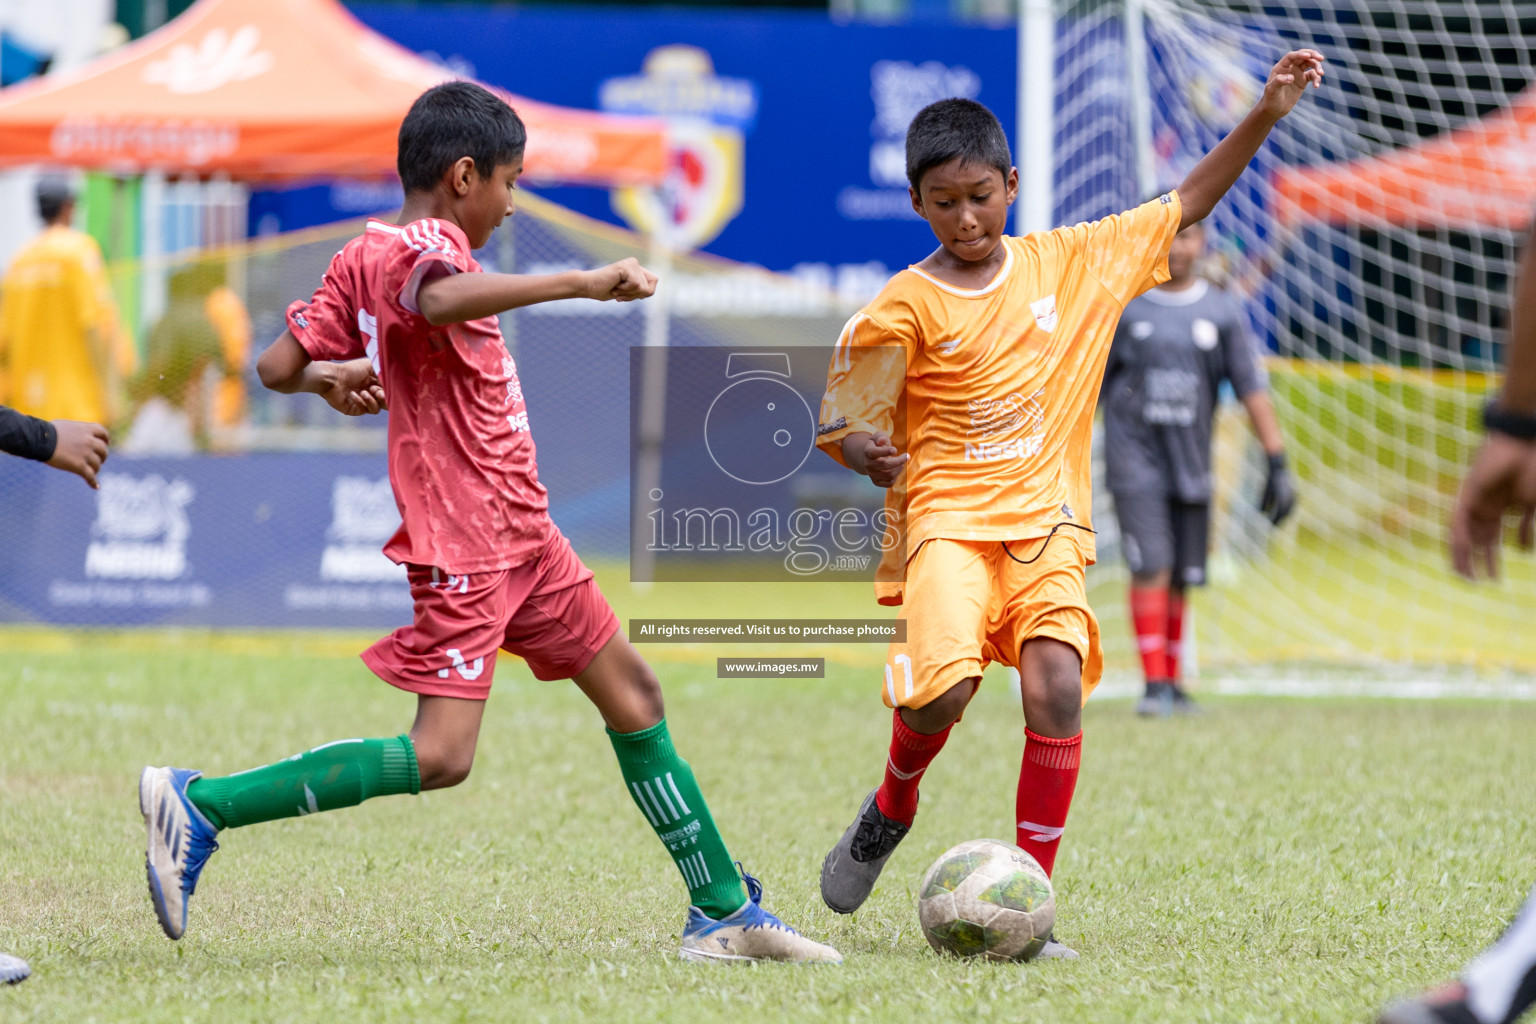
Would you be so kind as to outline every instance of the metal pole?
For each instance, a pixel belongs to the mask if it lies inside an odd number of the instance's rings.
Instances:
[[[142,240],[140,318],[141,336],[147,337],[147,332],[162,315],[166,304],[165,218],[166,204],[166,183],[163,171],[149,170],[143,175],[141,196]]]
[[[1158,187],[1152,141],[1152,121],[1145,21],[1145,0],[1126,0],[1125,23],[1127,58],[1126,64],[1132,123],[1132,145],[1135,156],[1138,193],[1133,202],[1139,203],[1149,199]]]
[[[631,580],[646,587],[655,577],[655,551],[652,547],[652,513],[661,506],[662,450],[665,434],[665,410],[667,365],[670,325],[670,308],[667,283],[671,270],[671,251],[663,223],[652,236],[649,257],[650,268],[659,278],[657,292],[644,303],[645,327],[641,365],[636,461],[632,483],[630,536]]]
[[[1015,226],[1018,235],[1054,227],[1053,187],[1055,158],[1053,132],[1054,90],[1054,38],[1055,26],[1052,0],[1019,0],[1018,16],[1017,141],[1016,163],[1020,170],[1020,190]]]

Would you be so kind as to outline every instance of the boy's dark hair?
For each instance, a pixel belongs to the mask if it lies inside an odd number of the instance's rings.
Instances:
[[[405,191],[432,191],[452,164],[466,155],[472,158],[480,175],[489,176],[497,166],[514,162],[524,153],[527,132],[520,118],[509,105],[476,82],[452,81],[433,87],[416,99],[403,121],[398,135],[397,170]]]
[[[921,178],[928,170],[954,159],[997,168],[1006,180],[1012,165],[1007,139],[995,115],[983,105],[973,100],[958,98],[939,100],[925,107],[912,119],[906,134],[906,159],[907,175],[912,188],[919,191]]]
[[[60,176],[48,175],[39,179],[36,186],[36,197],[40,216],[43,221],[50,224],[56,220],[65,206],[75,201],[74,189],[68,180]]]

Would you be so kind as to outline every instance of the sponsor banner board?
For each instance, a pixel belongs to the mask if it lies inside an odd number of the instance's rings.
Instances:
[[[403,567],[392,564],[380,549],[401,523],[381,456],[263,454],[177,458],[111,458],[100,475],[100,491],[90,491],[78,478],[20,459],[0,459],[0,536],[7,538],[0,564],[0,621],[100,626],[176,625],[241,627],[391,628],[410,621],[412,604]]]

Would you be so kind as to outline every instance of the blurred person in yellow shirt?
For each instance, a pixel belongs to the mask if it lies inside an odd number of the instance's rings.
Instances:
[[[245,422],[247,400],[245,375],[249,362],[252,326],[246,306],[227,282],[228,266],[222,255],[192,261],[179,268],[168,279],[166,312],[146,333],[145,366],[130,392],[137,410],[132,428],[123,445],[124,451],[170,453],[225,445],[228,431]]]
[[[131,341],[120,329],[99,245],[92,237],[71,227],[76,197],[67,179],[45,176],[37,185],[37,201],[46,230],[22,249],[0,283],[0,401],[39,418],[110,422],[121,416],[120,381],[137,368],[137,356]]]

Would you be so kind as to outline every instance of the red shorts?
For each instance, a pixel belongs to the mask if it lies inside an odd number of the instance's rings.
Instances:
[[[484,700],[489,696],[498,648],[525,658],[535,677],[542,680],[569,679],[582,672],[620,626],[589,571],[557,529],[534,560],[508,570],[455,576],[431,567],[408,565],[408,576],[414,603],[414,622],[379,640],[360,655],[369,668],[384,681],[416,694]]]

